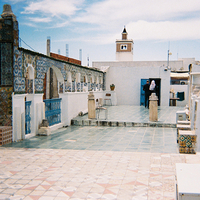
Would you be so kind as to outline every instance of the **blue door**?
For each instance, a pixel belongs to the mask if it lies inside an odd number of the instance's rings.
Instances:
[[[31,118],[30,113],[31,101],[25,101],[25,134],[27,134],[31,133]]]
[[[145,85],[147,80],[150,80],[148,79],[141,79],[141,87],[140,91],[141,89],[140,98],[140,106],[143,105],[145,105],[145,91],[143,89],[144,84]]]

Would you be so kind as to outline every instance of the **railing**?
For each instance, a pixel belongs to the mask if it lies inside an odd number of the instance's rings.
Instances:
[[[49,126],[51,126],[55,124],[61,123],[61,100],[63,99],[59,98],[56,98],[58,99],[48,99],[44,100],[45,106],[45,116],[49,123]]]
[[[31,120],[30,111],[31,101],[25,101],[25,134],[27,134],[31,133]]]

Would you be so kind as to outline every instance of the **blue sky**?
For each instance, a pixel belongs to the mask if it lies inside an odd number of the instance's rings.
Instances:
[[[79,49],[82,49],[82,64],[87,66],[87,57],[89,56],[91,66],[92,61],[115,61],[115,43],[116,39],[121,39],[121,33],[125,25],[128,33],[128,38],[134,40],[134,55],[133,59],[137,61],[160,60],[167,60],[167,53],[169,46],[172,53],[169,60],[176,60],[179,58],[195,58],[200,61],[200,0],[105,0],[18,0],[0,0],[0,13],[2,13],[4,4],[9,3],[19,23],[19,37],[36,51],[40,53],[46,54],[46,40],[49,35],[51,38],[51,52],[57,53],[60,48],[60,54],[66,55],[66,44],[69,44],[69,56],[79,60]],[[22,47],[29,49],[22,41]]]

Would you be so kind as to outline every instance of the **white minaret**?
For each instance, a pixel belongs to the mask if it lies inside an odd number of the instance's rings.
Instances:
[[[120,40],[116,40],[116,61],[133,61],[133,44],[134,44],[133,40],[128,40],[127,37],[128,34],[125,27],[124,28],[124,29],[122,33],[122,39]]]

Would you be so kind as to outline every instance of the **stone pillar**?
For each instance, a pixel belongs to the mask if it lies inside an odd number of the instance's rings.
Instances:
[[[89,92],[88,99],[88,118],[91,119],[95,119],[96,117],[96,111],[95,100],[93,92]]]
[[[155,93],[152,93],[150,97],[149,98],[149,102],[150,100],[149,105],[149,120],[152,121],[158,121],[158,98]]]

